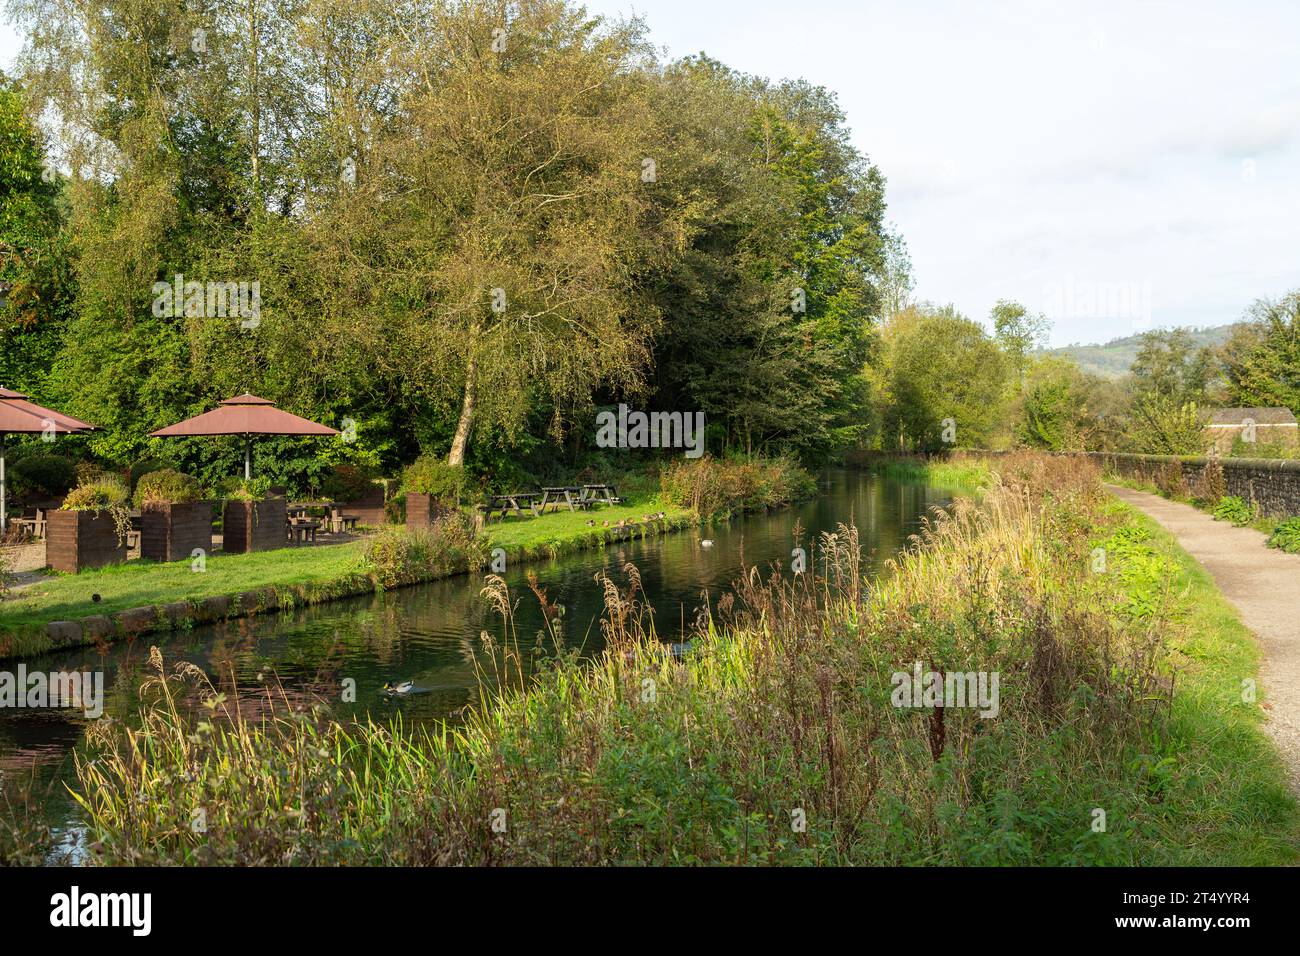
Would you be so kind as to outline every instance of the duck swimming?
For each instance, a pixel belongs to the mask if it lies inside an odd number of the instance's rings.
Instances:
[[[385,682],[382,688],[384,692],[390,696],[397,696],[410,694],[414,689],[414,683],[411,681],[404,681],[395,685],[390,682]]]

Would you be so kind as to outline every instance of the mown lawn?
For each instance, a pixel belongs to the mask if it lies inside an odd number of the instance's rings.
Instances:
[[[0,606],[0,633],[7,626],[19,627],[98,614],[109,614],[133,608],[242,592],[273,585],[286,586],[317,583],[342,577],[357,563],[365,542],[355,541],[335,546],[311,548],[291,548],[251,554],[227,555],[217,552],[207,558],[204,572],[193,571],[189,560],[165,564],[137,561],[78,574],[57,574],[20,590]]]
[[[512,558],[530,558],[554,556],[569,551],[599,546],[611,536],[630,526],[632,534],[651,534],[676,529],[696,520],[693,512],[688,509],[663,503],[656,499],[645,499],[611,507],[600,507],[592,511],[570,512],[567,508],[548,513],[538,518],[508,518],[503,521],[494,521],[487,529],[492,547],[504,549]],[[655,515],[664,511],[665,518],[647,521],[646,516]],[[624,529],[619,529],[619,522],[626,522]]]

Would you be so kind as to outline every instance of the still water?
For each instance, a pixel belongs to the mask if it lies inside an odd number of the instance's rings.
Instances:
[[[201,667],[223,691],[255,702],[276,682],[291,696],[330,695],[340,715],[385,717],[400,713],[408,724],[453,717],[479,700],[480,674],[492,679],[494,653],[484,650],[483,631],[501,642],[505,627],[481,594],[483,578],[478,574],[330,604],[293,613],[234,621],[170,635],[155,635],[102,650],[89,647],[26,660],[28,671],[100,670],[104,673],[105,714],[129,721],[137,704],[136,689],[147,674],[149,645],[158,644],[169,666],[185,659]],[[625,588],[624,565],[635,564],[661,640],[680,641],[705,603],[715,603],[749,567],[790,569],[796,523],[804,530],[805,543],[841,522],[858,527],[865,568],[873,574],[908,541],[930,509],[951,499],[947,490],[851,472],[823,474],[819,497],[796,507],[508,569],[505,575],[516,610],[514,629],[526,661],[544,622],[537,600],[527,586],[526,572],[534,572],[550,603],[564,606],[560,631],[565,644],[592,655],[602,650],[603,591],[594,578],[601,570]],[[0,786],[16,777],[37,781],[51,817],[71,824],[76,814],[61,784],[72,773],[71,754],[84,734],[86,718],[67,710],[0,710]],[[414,682],[411,695],[393,699],[382,690],[385,682]],[[338,701],[338,688],[347,680],[355,681],[355,703]]]

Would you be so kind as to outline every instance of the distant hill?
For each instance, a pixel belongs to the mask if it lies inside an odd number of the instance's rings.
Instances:
[[[1120,378],[1129,371],[1140,347],[1140,334],[1112,340],[1103,345],[1073,345],[1043,351],[1038,354],[1065,356],[1071,358],[1085,371],[1107,378]],[[1232,324],[1214,327],[1189,329],[1197,346],[1219,346],[1228,339]]]

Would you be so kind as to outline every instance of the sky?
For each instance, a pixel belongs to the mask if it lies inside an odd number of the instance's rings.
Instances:
[[[651,40],[672,57],[704,52],[741,71],[773,78],[803,78],[836,92],[857,146],[885,174],[890,218],[909,245],[918,298],[953,306],[984,322],[997,298],[1015,299],[1052,320],[1051,345],[1103,341],[1160,326],[1223,324],[1237,320],[1253,301],[1300,287],[1300,3],[1290,0],[1239,2],[966,2],[844,0],[586,0],[591,13],[645,18]],[[12,27],[0,24],[0,67],[8,68],[21,43]]]

